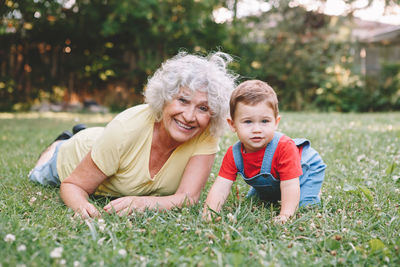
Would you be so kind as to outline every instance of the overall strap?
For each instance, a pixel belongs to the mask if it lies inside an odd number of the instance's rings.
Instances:
[[[278,145],[280,139],[283,135],[283,134],[279,132],[275,132],[274,135],[273,139],[269,142],[265,150],[264,156],[262,164],[260,173],[270,173],[271,171],[272,160],[276,149]]]
[[[239,141],[233,145],[232,150],[235,163],[236,167],[241,174],[245,177],[244,172],[243,158],[241,152],[241,142]]]

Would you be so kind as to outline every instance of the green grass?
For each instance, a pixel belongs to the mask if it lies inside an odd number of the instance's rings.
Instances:
[[[214,223],[204,223],[201,219],[201,208],[207,192],[217,173],[225,148],[237,139],[230,133],[222,139],[221,147],[210,178],[199,205],[165,212],[147,212],[126,217],[107,215],[100,220],[84,223],[72,220],[72,211],[65,207],[59,198],[58,189],[39,186],[28,181],[27,174],[43,148],[61,131],[81,122],[91,125],[104,125],[112,116],[72,114],[20,114],[16,115],[0,114],[0,261],[2,266],[58,266],[62,265],[71,266],[176,266],[319,266],[323,265],[356,266],[400,266],[400,113],[360,114],[283,113],[279,129],[292,137],[308,137],[328,165],[324,185],[321,207],[305,209],[297,213],[296,217],[284,226],[271,224],[271,220],[278,212],[277,207],[256,203],[244,198],[248,188],[244,182],[238,180],[221,215],[221,220]],[[107,200],[92,200],[100,207]],[[11,242],[8,234],[15,236],[15,240]],[[56,248],[62,248],[62,252],[57,254]]]

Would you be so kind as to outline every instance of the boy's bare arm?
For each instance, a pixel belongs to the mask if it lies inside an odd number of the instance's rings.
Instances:
[[[211,219],[211,215],[209,209],[219,212],[220,211],[228,196],[231,190],[232,185],[233,181],[226,179],[222,177],[218,176],[216,179],[209,192],[203,208],[203,218],[206,219]]]
[[[300,199],[300,191],[299,178],[294,178],[296,179],[284,180],[280,182],[281,196],[281,210],[277,220],[284,222],[295,213],[296,210]]]

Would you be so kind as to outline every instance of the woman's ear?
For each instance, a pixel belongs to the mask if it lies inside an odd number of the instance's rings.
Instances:
[[[233,132],[236,132],[236,128],[234,122],[231,118],[227,118],[227,121],[230,128]]]

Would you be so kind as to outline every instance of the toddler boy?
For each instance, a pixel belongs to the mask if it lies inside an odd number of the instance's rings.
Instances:
[[[230,101],[230,112],[231,118],[227,120],[231,128],[238,136],[239,142],[229,148],[225,155],[218,175],[207,197],[203,212],[203,217],[210,218],[210,209],[217,212],[221,209],[229,194],[238,172],[251,188],[247,196],[256,196],[262,200],[272,202],[281,201],[281,207],[279,215],[273,220],[284,223],[294,214],[298,206],[305,206],[311,204],[316,204],[320,202],[319,195],[324,176],[326,166],[317,152],[310,146],[310,142],[305,139],[292,139],[281,133],[276,132],[280,119],[278,107],[278,100],[275,92],[267,83],[257,80],[252,80],[241,83],[233,92]]]

